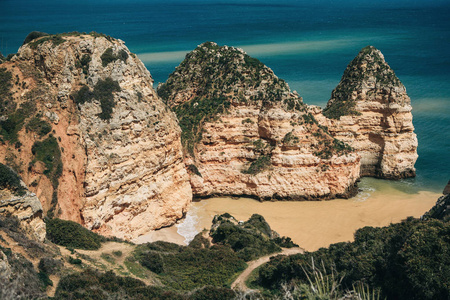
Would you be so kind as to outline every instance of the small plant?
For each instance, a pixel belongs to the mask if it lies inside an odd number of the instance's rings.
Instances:
[[[70,255],[69,258],[69,263],[72,264],[77,265],[81,265],[82,263],[81,259],[71,257]]]
[[[122,251],[118,250],[117,251],[113,251],[112,254],[117,257],[121,257],[123,255]]]
[[[27,123],[26,128],[26,129],[32,131],[36,133],[40,136],[44,136],[50,132],[51,132],[52,128],[50,124],[44,120],[41,119],[37,117],[34,117]]]
[[[267,155],[261,155],[263,156],[259,156],[256,160],[252,162],[247,170],[240,171],[244,174],[248,174],[255,175],[266,170],[271,164],[271,156]]]
[[[117,53],[119,54],[115,55],[112,48],[107,48],[101,56],[102,64],[103,67],[105,67],[110,63],[112,62],[120,59],[121,60],[125,63],[128,57],[128,53],[124,50],[122,49]]]
[[[315,266],[314,259],[315,258],[311,257],[311,264],[306,267],[309,269],[305,269],[302,265],[302,268],[307,278],[309,283],[310,289],[313,295],[319,299],[338,299],[340,291],[340,285],[343,279],[343,276],[339,277],[336,272],[332,267],[331,274],[327,275],[327,271],[325,265],[322,260],[322,270]]]
[[[10,190],[15,194],[21,196],[25,194],[25,188],[21,185],[20,181],[20,177],[13,171],[8,167],[0,163],[0,186],[1,190],[6,188]]]

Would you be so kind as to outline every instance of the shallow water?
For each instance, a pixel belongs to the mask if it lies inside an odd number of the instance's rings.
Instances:
[[[337,242],[351,241],[356,230],[365,226],[384,226],[401,221],[409,216],[420,217],[434,205],[440,194],[427,191],[403,191],[404,187],[402,183],[368,178],[364,178],[360,185],[361,192],[354,198],[325,201],[294,202],[290,201],[262,202],[253,199],[243,198],[219,197],[193,202],[185,220],[176,225],[178,233],[185,237],[185,243],[192,239],[197,233],[204,229],[209,229],[214,215],[228,212],[239,220],[246,220],[254,213],[263,215],[273,229],[281,235],[291,237],[293,241],[308,251],[313,251]]]

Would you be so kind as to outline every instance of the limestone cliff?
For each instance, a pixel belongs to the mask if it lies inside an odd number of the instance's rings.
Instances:
[[[404,86],[386,62],[382,53],[371,45],[362,49],[356,57],[347,67],[338,86],[333,90],[331,98],[323,112],[317,107],[311,107],[309,110],[321,124],[328,127],[331,134],[335,137],[351,145],[361,156],[361,175],[392,179],[411,177],[415,176],[414,164],[417,159],[417,147],[418,143],[412,122],[411,103]]]
[[[24,183],[20,178],[13,170],[2,164],[0,164],[0,214],[18,217],[22,231],[28,234],[31,238],[43,242],[46,234],[45,224],[43,220],[43,211],[41,203],[34,193],[30,192],[26,187]]]
[[[185,213],[187,204],[191,201],[192,194],[183,160],[179,126],[175,116],[158,97],[152,87],[153,81],[150,74],[141,61],[127,49],[123,42],[104,35],[72,33],[51,36],[47,35],[26,42],[11,60],[0,65],[2,77],[8,79],[4,88],[8,91],[2,99],[0,123],[3,140],[0,149],[1,160],[16,169],[30,188],[40,198],[45,213],[82,223],[87,227],[108,235],[132,239],[150,230],[171,224]]]
[[[354,190],[355,181],[359,178],[359,156],[347,145],[332,137],[325,127],[319,125],[312,115],[306,112],[306,108],[298,94],[290,91],[289,86],[269,69],[256,59],[252,58],[239,49],[225,46],[221,47],[208,41],[192,51],[170,76],[167,82],[158,87],[158,94],[176,111],[182,130],[182,139],[186,156],[186,163],[191,174],[191,184],[195,196],[206,196],[218,194],[253,196],[262,199],[280,198],[287,199],[304,199],[346,197]]]

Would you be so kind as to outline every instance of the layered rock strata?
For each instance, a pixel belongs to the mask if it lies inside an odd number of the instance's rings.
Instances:
[[[185,59],[170,76],[167,82],[158,87],[158,93],[177,114],[182,130],[182,139],[186,156],[186,163],[191,174],[191,185],[195,196],[228,195],[245,195],[263,199],[281,198],[286,199],[306,199],[348,197],[354,190],[355,183],[359,176],[359,157],[349,146],[334,138],[310,115],[298,94],[289,90],[289,86],[259,61],[250,57],[240,49],[225,46],[221,47],[208,41],[187,55]]]
[[[192,194],[183,160],[179,126],[175,115],[158,97],[152,87],[153,81],[150,74],[141,61],[127,49],[123,42],[104,35],[71,33],[37,38],[23,45],[11,61],[1,64],[5,74],[11,73],[10,95],[16,106],[1,113],[3,135],[8,138],[0,148],[1,158],[17,168],[25,182],[40,198],[45,212],[66,219],[73,220],[101,233],[131,239],[154,229],[169,225],[184,215]],[[5,133],[6,123],[15,118],[19,112],[23,117],[17,125],[14,139]]]
[[[3,165],[0,165],[2,172],[1,180],[2,182],[0,190],[0,214],[17,217],[20,223],[20,226],[23,232],[27,233],[32,239],[43,242],[46,235],[46,227],[43,218],[43,210],[40,202],[35,193],[30,192],[26,187],[24,183],[14,172]],[[11,177],[15,178],[18,186],[20,190],[16,188],[14,189],[4,184],[7,180],[5,175],[11,175]]]
[[[338,86],[333,90],[331,98],[323,112],[317,107],[311,107],[309,110],[321,124],[328,127],[330,133],[335,137],[351,145],[361,157],[361,176],[371,176],[389,179],[398,179],[416,176],[414,165],[417,159],[417,149],[418,143],[412,122],[411,103],[404,86],[386,62],[382,53],[371,45],[362,49],[356,57],[347,67]]]

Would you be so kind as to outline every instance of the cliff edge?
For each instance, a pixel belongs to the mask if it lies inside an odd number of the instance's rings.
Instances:
[[[132,239],[151,230],[170,225],[184,214],[192,196],[187,174],[183,161],[179,127],[175,115],[158,97],[152,87],[153,81],[149,72],[138,58],[128,50],[122,41],[100,34],[69,33],[56,35],[35,34],[28,38],[11,61],[0,64],[1,74],[6,80],[3,86],[7,91],[2,99],[1,125],[2,143],[0,147],[1,161],[13,167],[21,176],[26,184],[41,200],[45,215],[76,221],[103,234]]]

